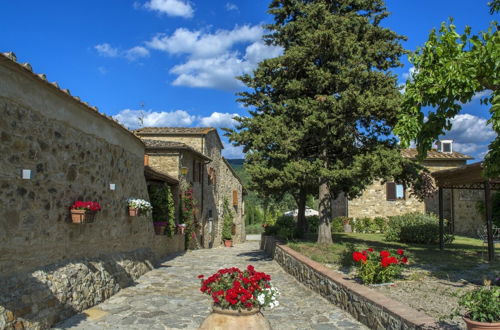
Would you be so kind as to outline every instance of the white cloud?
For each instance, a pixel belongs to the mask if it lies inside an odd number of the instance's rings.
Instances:
[[[150,41],[146,43],[148,47],[166,52],[173,55],[186,55],[185,61],[171,68],[170,73],[177,76],[171,83],[176,86],[183,86],[220,89],[225,90],[236,90],[243,86],[235,77],[252,72],[260,61],[269,58],[279,56],[282,52],[281,47],[269,46],[265,45],[261,39],[265,31],[258,25],[253,26],[245,25],[237,26],[232,30],[218,30],[212,33],[198,30],[191,30],[180,28],[170,35],[157,35]],[[237,47],[244,45],[244,52],[240,52]]]
[[[482,99],[483,98],[487,96],[490,96],[491,92],[491,90],[485,90],[480,92],[479,92],[475,94],[472,98],[472,100]]]
[[[124,57],[131,61],[134,61],[140,58],[149,57],[150,53],[149,50],[144,47],[140,46],[136,46],[128,50],[123,53]]]
[[[163,111],[154,111],[150,110],[146,111],[138,110],[124,109],[112,117],[130,129],[135,129],[144,126],[172,126],[176,127],[185,126],[190,126],[196,121],[196,116],[190,115],[187,111],[181,110],[177,110],[169,112]],[[143,123],[141,126],[141,122],[140,118],[142,118]]]
[[[233,128],[238,122],[233,118],[238,116],[238,114],[234,113],[233,114],[229,113],[225,113],[213,112],[210,116],[206,117],[199,117],[199,125],[204,126],[222,128]]]
[[[188,54],[192,58],[205,58],[223,54],[236,44],[247,42],[253,42],[261,39],[263,34],[263,28],[257,25],[253,26],[244,25],[240,27],[236,27],[232,30],[218,30],[214,33],[205,33],[199,30],[191,31],[185,28],[179,28],[170,36],[162,34],[155,36],[147,45],[151,48],[164,51],[173,54]]]
[[[112,58],[120,57],[128,59],[130,61],[134,61],[141,58],[149,57],[150,53],[148,49],[142,46],[136,46],[129,49],[123,51],[118,48],[112,46],[108,43],[102,43],[104,44],[99,44],[94,47],[97,51],[100,56],[107,57],[114,57]]]
[[[193,17],[194,11],[192,6],[189,1],[175,0],[151,0],[144,4],[147,9],[171,16],[176,16],[180,17],[189,18]]]
[[[94,47],[97,51],[100,56],[107,57],[117,57],[118,55],[118,49],[111,46],[110,44],[106,43],[101,43],[103,44],[99,44]]]
[[[446,134],[444,138],[454,140],[453,150],[474,156],[478,160],[482,159],[486,153],[488,148],[488,144],[496,137],[496,133],[492,129],[491,124],[487,124],[487,119],[465,113],[457,115],[452,121],[452,129],[448,132]]]
[[[243,152],[243,147],[240,146],[238,147],[233,146],[231,143],[223,141],[224,148],[222,151],[222,156],[228,159],[238,159],[245,158],[245,156]]]
[[[411,67],[408,71],[407,73],[403,73],[402,76],[405,81],[409,79],[413,79],[414,74],[418,73],[417,72],[415,67]]]
[[[229,11],[238,11],[239,9],[237,5],[233,3],[229,2],[227,2],[225,6],[226,10]]]

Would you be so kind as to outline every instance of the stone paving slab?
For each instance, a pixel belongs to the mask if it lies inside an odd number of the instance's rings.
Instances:
[[[275,330],[304,329],[367,329],[350,315],[332,304],[298,282],[275,262],[266,256],[259,248],[257,242],[247,242],[232,248],[220,248],[191,251],[165,261],[157,268],[142,276],[135,285],[124,289],[106,301],[57,325],[58,329],[196,329],[211,311],[211,299],[199,291],[200,283],[196,276],[200,274],[210,275],[219,269],[236,266],[242,269],[251,263],[259,271],[263,271],[271,275],[273,284],[281,291],[280,306],[263,312]]]

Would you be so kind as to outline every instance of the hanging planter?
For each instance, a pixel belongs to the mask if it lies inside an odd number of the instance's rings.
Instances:
[[[168,224],[167,222],[155,222],[153,223],[154,227],[155,233],[157,235],[165,235],[165,231]]]
[[[134,217],[139,216],[143,214],[147,214],[152,208],[151,204],[147,201],[142,199],[135,199],[131,198],[127,200],[128,206],[128,210],[129,216]]]
[[[94,222],[96,213],[101,210],[101,206],[98,202],[86,201],[77,201],[70,207],[71,217],[71,222],[77,224],[81,224],[90,223]]]

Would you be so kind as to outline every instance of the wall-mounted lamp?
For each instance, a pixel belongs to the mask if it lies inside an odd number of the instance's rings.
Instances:
[[[29,169],[23,169],[22,172],[22,179],[29,180],[31,179],[31,175],[32,171]]]
[[[183,176],[187,175],[188,171],[188,168],[186,167],[181,167],[181,173]]]
[[[116,184],[112,183],[109,184],[109,189],[114,191],[115,189],[116,191]]]

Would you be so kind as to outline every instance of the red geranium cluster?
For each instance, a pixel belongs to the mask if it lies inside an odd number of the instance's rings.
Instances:
[[[98,202],[88,201],[76,201],[71,207],[71,209],[85,210],[96,211],[100,211],[101,209],[101,207],[99,203]]]
[[[270,275],[260,272],[255,271],[254,267],[249,265],[246,270],[242,271],[236,267],[221,269],[206,279],[204,279],[204,274],[197,277],[201,279],[201,286],[200,291],[212,297],[214,304],[222,308],[241,309],[245,308],[248,309],[259,306],[257,296],[270,287]]]
[[[395,255],[391,255],[390,251],[383,250],[378,253],[371,248],[366,249],[368,250],[358,251],[354,251],[351,256],[358,266],[358,276],[362,279],[363,283],[384,283],[392,280],[401,274],[401,266],[408,263],[408,259],[404,254],[404,250],[400,249],[397,250]]]

